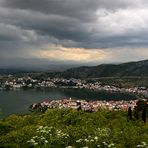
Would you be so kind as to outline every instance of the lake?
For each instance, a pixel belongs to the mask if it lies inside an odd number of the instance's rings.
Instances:
[[[136,96],[127,94],[119,93],[100,92],[96,92],[88,90],[82,89],[60,89],[54,88],[56,89],[52,89],[34,90],[36,89],[25,90],[5,91],[1,90],[0,93],[0,112],[2,112],[2,115],[0,115],[1,118],[7,117],[8,115],[13,114],[18,114],[27,113],[28,111],[29,106],[33,103],[40,102],[46,99],[54,99],[69,98],[76,99],[95,100],[119,100],[124,99],[122,100],[136,99]]]

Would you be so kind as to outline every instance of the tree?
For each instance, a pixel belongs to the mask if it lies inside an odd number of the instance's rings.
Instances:
[[[147,110],[147,106],[148,108],[147,103],[145,100],[140,100],[135,104],[137,105],[134,109],[134,116],[137,120],[140,119],[142,119],[146,124]]]
[[[132,112],[131,105],[128,109],[128,120],[132,120]]]

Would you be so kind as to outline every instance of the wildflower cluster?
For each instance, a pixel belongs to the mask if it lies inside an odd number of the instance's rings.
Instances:
[[[100,137],[108,137],[110,132],[110,129],[108,128],[99,128],[96,130],[96,134]]]
[[[47,145],[49,143],[47,139],[43,136],[34,136],[29,140],[27,142],[34,146],[39,145]]]
[[[96,147],[100,148],[98,147],[102,148],[100,147],[107,148],[116,148],[115,144],[111,142],[109,142],[110,140],[110,136],[111,130],[109,128],[105,128],[106,127],[102,128],[98,128],[95,130],[95,134],[91,136],[92,135],[87,136],[89,137],[83,138],[76,140],[76,145],[79,147],[89,147],[87,148],[92,147]]]
[[[105,142],[101,142],[98,136],[88,136],[87,138],[81,139],[76,140],[77,146],[79,145],[80,146],[84,146],[82,148],[86,147],[84,148],[88,147],[87,148],[94,146],[94,147],[98,147],[99,148],[99,147],[110,148],[116,148],[115,144],[114,143],[110,143],[103,141]]]
[[[43,126],[39,126],[37,129],[37,133],[46,134],[52,133],[51,132],[53,128],[54,127]]]
[[[39,126],[36,130],[35,134],[37,134],[31,138],[31,139],[26,142],[30,143],[33,146],[46,146],[48,143],[48,145],[54,143],[54,141],[59,141],[57,140],[65,142],[65,139],[68,139],[69,135],[66,133],[62,132],[62,130],[56,129],[52,127],[44,126]]]
[[[55,131],[57,138],[67,139],[69,136],[67,133],[64,133],[60,130],[56,130],[56,133]]]
[[[114,143],[108,143],[104,141],[105,142],[100,143],[102,144],[97,145],[98,148],[103,148],[101,147],[106,148],[116,148],[116,147]]]
[[[148,143],[147,143],[143,141],[144,142],[140,142],[142,143],[136,146],[139,148],[148,148]]]
[[[37,145],[41,145],[39,146],[43,145],[47,145],[49,142],[47,139],[48,134],[52,133],[51,132],[52,127],[44,126],[46,127],[40,126],[39,126],[36,131],[36,133],[37,135],[32,137],[31,139],[26,142],[30,143],[32,145],[36,146]]]
[[[75,141],[78,143],[86,143],[84,144],[96,142],[98,141],[98,137],[97,136],[93,137],[94,136],[88,136],[88,137],[84,139],[79,139]]]

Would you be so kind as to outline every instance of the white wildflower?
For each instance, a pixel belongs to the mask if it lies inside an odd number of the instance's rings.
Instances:
[[[96,136],[93,138],[96,140],[98,140],[98,137]]]
[[[89,142],[89,140],[88,139],[84,139],[84,141]]]
[[[47,140],[44,141],[47,145],[48,141]]]
[[[89,141],[94,142],[94,140],[92,139]]]
[[[142,145],[146,146],[147,144],[147,143],[143,141],[142,143],[141,141]]]
[[[81,139],[75,141],[78,143],[79,143],[83,140]]]
[[[34,143],[32,144],[34,145],[38,145],[38,143],[36,142]]]
[[[34,139],[30,139],[30,142],[34,143],[36,141]]]
[[[105,141],[101,143],[105,144],[103,145],[107,145],[107,143]]]

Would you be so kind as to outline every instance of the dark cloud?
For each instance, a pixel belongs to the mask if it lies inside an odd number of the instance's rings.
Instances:
[[[8,57],[9,53],[13,53],[9,56],[16,56],[20,57],[27,56],[31,58],[31,53],[51,45],[61,45],[65,47],[84,48],[87,50],[96,49],[100,49],[105,50],[111,48],[112,51],[123,48],[147,48],[148,44],[147,40],[148,32],[148,17],[144,14],[148,13],[148,9],[147,1],[143,0],[137,0],[133,1],[129,0],[83,0],[84,1],[76,0],[0,0],[0,38],[1,48],[0,46],[1,57]]]
[[[60,14],[68,16],[78,16],[81,14],[88,14],[91,12],[93,12],[99,8],[105,8],[113,10],[116,9],[121,8],[125,8],[131,6],[136,6],[138,2],[139,1],[132,2],[129,0],[109,0],[111,1],[105,0],[82,0],[84,1],[76,0],[10,0],[4,0],[4,6],[11,7],[11,8],[28,9],[42,12],[50,14]]]
[[[24,0],[13,0],[11,1],[7,0],[3,3],[4,5],[5,6],[11,8],[27,10],[32,10],[38,12],[40,12],[52,15],[52,14],[56,15],[65,16],[74,17],[85,20],[93,19],[92,14],[98,7],[98,0],[94,0],[90,1],[91,0],[85,0],[82,2],[78,0]]]

